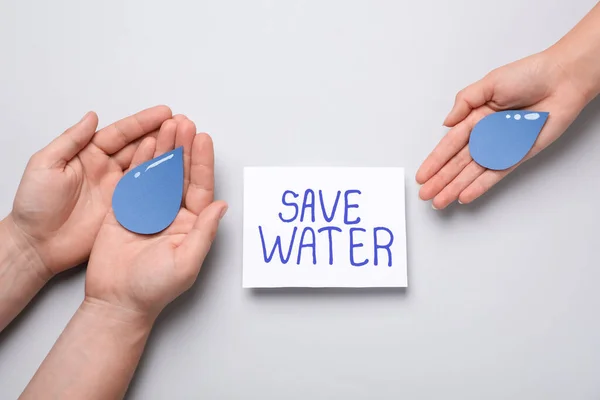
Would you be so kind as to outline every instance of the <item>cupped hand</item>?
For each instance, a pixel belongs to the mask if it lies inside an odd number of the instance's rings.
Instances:
[[[419,168],[416,177],[417,182],[422,185],[419,194],[422,200],[432,200],[432,206],[436,209],[443,209],[456,200],[463,204],[472,202],[487,191],[522,163],[536,155],[561,136],[579,114],[587,102],[584,92],[567,70],[561,67],[555,56],[549,52],[543,52],[496,69],[482,79],[459,92],[453,108],[443,124],[451,128]],[[528,154],[519,164],[505,171],[488,170],[472,160],[468,147],[468,142],[471,130],[484,117],[494,112],[508,109],[521,109],[550,112],[549,117],[537,140]]]
[[[174,222],[164,231],[154,235],[138,235],[123,228],[116,219],[112,210],[108,213],[98,234],[88,265],[86,280],[86,301],[140,313],[154,319],[166,305],[192,286],[215,237],[220,220],[227,210],[226,202],[214,201],[214,154],[212,140],[207,134],[196,134],[195,125],[187,119],[179,123],[176,138],[161,132],[156,139],[150,137],[145,139],[136,152],[133,162],[135,166],[180,146],[184,147],[184,189],[182,206]]]
[[[95,238],[110,207],[112,194],[117,183],[129,167],[142,138],[146,135],[155,133],[160,128],[174,132],[177,122],[171,119],[171,111],[167,106],[156,106],[126,118],[96,132],[98,119],[95,113],[87,113],[81,121],[67,130],[29,160],[14,200],[12,212],[7,218],[15,239],[32,248],[37,256],[36,264],[41,274],[48,278],[60,272],[83,262],[89,257]]]

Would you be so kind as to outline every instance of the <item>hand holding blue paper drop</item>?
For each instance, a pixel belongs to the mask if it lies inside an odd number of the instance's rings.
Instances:
[[[511,168],[522,160],[532,148],[548,117],[549,112],[519,111],[503,111],[488,115],[476,124],[471,133],[468,146],[473,160],[483,167],[493,170],[503,170]]]
[[[206,134],[195,134],[196,126],[183,116],[171,129],[161,128],[157,138],[148,137],[140,145],[133,158],[135,165],[119,183],[114,192],[113,212],[108,213],[98,234],[89,260],[86,281],[86,296],[125,309],[135,310],[153,319],[170,302],[194,283],[206,255],[210,249],[220,221],[227,209],[226,203],[214,200],[214,152],[211,137]]]
[[[595,91],[586,89],[586,85],[592,85],[594,81],[584,79],[578,82],[560,66],[561,53],[553,48],[496,69],[458,93],[453,107],[443,124],[450,129],[422,164],[416,175],[416,181],[422,185],[418,195],[424,200],[432,200],[433,209],[443,209],[456,200],[463,204],[469,203],[481,196],[523,162],[533,157],[560,137],[592,98]]]

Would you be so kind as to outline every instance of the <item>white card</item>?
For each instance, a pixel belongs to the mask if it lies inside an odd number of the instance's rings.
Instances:
[[[303,287],[407,287],[404,172],[403,168],[269,167],[246,167],[244,174],[243,288]]]

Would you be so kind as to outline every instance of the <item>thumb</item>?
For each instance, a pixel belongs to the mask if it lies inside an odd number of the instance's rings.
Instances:
[[[226,203],[222,201],[218,201],[212,203],[202,211],[197,218],[193,227],[177,250],[180,254],[183,268],[197,268],[199,269],[210,249],[217,232],[220,221],[225,214],[228,207]]]
[[[45,148],[40,152],[41,158],[47,166],[65,165],[83,149],[86,147],[91,140],[98,126],[98,116],[93,112],[88,112],[78,123],[68,129],[62,134],[56,138]]]
[[[492,99],[494,92],[494,84],[492,79],[489,75],[461,90],[456,96],[454,106],[444,121],[444,126],[453,127],[466,118],[472,110],[477,108],[483,105]]]

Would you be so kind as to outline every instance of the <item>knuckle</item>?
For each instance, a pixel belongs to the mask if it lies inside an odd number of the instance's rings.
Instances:
[[[462,151],[458,153],[454,159],[454,163],[456,167],[460,170],[461,170],[469,163],[471,159],[469,151],[468,150],[466,151]]]
[[[490,181],[482,181],[480,184],[480,195],[482,195],[491,189],[491,187],[495,184],[495,180],[494,182]]]

